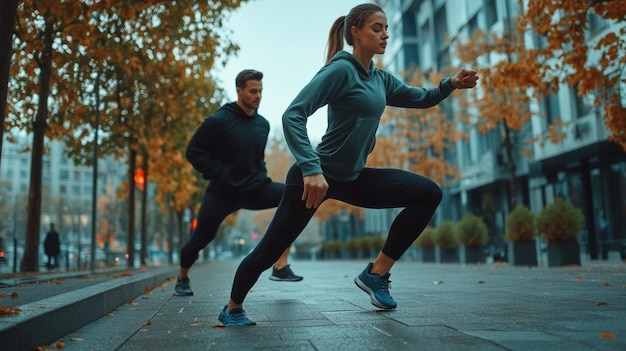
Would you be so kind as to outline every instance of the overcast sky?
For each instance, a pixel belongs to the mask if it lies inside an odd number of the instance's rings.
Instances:
[[[237,56],[230,59],[226,67],[219,71],[219,78],[231,101],[236,101],[235,76],[243,69],[255,69],[264,73],[262,99],[258,112],[271,122],[271,135],[283,135],[281,117],[286,108],[300,90],[324,64],[328,33],[333,22],[339,17],[347,14],[352,7],[361,3],[372,2],[367,0],[250,0],[234,11],[225,25],[233,30],[232,40],[241,47]],[[307,126],[312,143],[320,140],[326,128],[326,107],[309,118]]]

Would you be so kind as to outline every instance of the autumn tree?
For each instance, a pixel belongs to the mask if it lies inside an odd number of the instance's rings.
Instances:
[[[237,49],[222,33],[222,22],[228,12],[239,6],[242,2],[222,1],[196,2],[191,0],[173,3],[152,0],[139,3],[119,0],[88,4],[78,1],[55,2],[43,1],[23,1],[18,7],[18,26],[16,64],[12,76],[11,118],[6,127],[34,133],[29,209],[29,219],[26,238],[25,270],[36,270],[41,203],[41,158],[44,152],[44,135],[50,138],[62,138],[69,147],[69,153],[76,163],[87,165],[95,161],[93,157],[96,145],[103,154],[111,154],[129,160],[129,186],[133,187],[132,179],[137,152],[146,155],[151,145],[160,144],[156,137],[166,139],[187,134],[183,132],[161,135],[156,131],[170,130],[189,131],[189,109],[178,109],[182,105],[168,104],[171,99],[179,103],[186,100],[176,98],[197,92],[185,90],[178,77],[190,77],[195,81],[211,82],[210,71],[221,55],[229,55]],[[156,129],[154,134],[145,131],[153,126],[147,119],[166,121],[162,129]],[[175,87],[175,99],[161,91],[166,83]],[[134,220],[129,218],[128,243],[134,242]],[[211,101],[213,89],[208,89],[209,94],[196,99],[201,102]],[[184,74],[170,75],[173,70],[162,70],[159,62]],[[196,110],[202,112],[208,104],[195,104]],[[93,118],[94,114],[103,116],[98,124]],[[101,131],[103,138],[96,138],[93,131]],[[166,103],[170,108],[159,113]],[[132,263],[133,244],[129,248]],[[128,206],[135,206],[131,198]],[[134,196],[134,191],[128,191],[129,196]]]
[[[1,166],[2,144],[2,140],[4,140],[4,129],[7,107],[8,84],[11,62],[15,18],[18,0],[5,0],[0,3],[0,123],[3,127],[0,130],[0,164]]]
[[[440,184],[458,179],[460,175],[457,168],[449,163],[446,159],[446,152],[453,148],[456,142],[465,136],[464,132],[459,130],[452,119],[448,118],[442,110],[442,106],[437,105],[427,109],[412,109],[392,107],[387,107],[381,121],[381,130],[378,135],[375,148],[368,158],[368,166],[375,167],[391,167],[403,169],[425,176]],[[413,69],[407,75],[407,83],[413,86],[426,86],[431,82],[439,82],[443,77],[443,73],[431,72],[428,76],[428,81],[421,70]]]
[[[518,155],[531,156],[533,143],[558,142],[564,137],[561,131],[564,122],[555,115],[555,123],[549,126],[546,132],[532,135],[531,121],[535,114],[531,108],[532,104],[537,104],[555,88],[542,78],[543,64],[537,60],[537,51],[526,48],[522,33],[512,31],[498,32],[489,32],[477,30],[467,40],[456,45],[456,52],[462,62],[476,68],[480,81],[480,88],[459,94],[460,105],[470,113],[457,116],[459,121],[483,134],[494,132],[500,134],[501,144],[496,147],[502,150],[506,157],[509,176],[509,191],[510,207],[515,208],[517,204],[516,192],[517,164]]]
[[[609,132],[609,140],[616,142],[626,151],[626,108],[623,103],[626,99],[626,10],[626,0],[592,0],[570,1],[544,0],[527,0],[519,3],[525,8],[518,21],[518,29],[523,32],[530,30],[545,39],[545,45],[538,50],[536,59],[544,63],[543,78],[564,83],[576,88],[579,95],[593,97],[594,105],[602,109],[605,125]]]

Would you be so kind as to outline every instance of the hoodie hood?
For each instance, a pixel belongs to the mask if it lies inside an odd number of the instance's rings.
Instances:
[[[376,67],[374,66],[373,62],[370,62],[369,72],[358,59],[353,55],[347,51],[341,50],[334,55],[329,63],[331,62],[343,60],[350,62],[356,69],[361,79],[367,80],[375,74]]]
[[[232,102],[224,105],[219,109],[221,109],[225,110],[230,113],[237,116],[238,117],[247,119],[251,119],[257,116],[257,110],[255,110],[253,114],[251,116],[247,115],[244,111],[237,103],[238,102]]]

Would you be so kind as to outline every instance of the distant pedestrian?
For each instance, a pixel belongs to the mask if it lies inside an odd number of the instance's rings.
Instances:
[[[298,237],[323,201],[332,198],[357,206],[368,208],[404,208],[393,221],[385,243],[374,262],[370,263],[355,279],[356,285],[368,294],[373,305],[382,309],[395,309],[396,303],[389,294],[389,271],[393,265],[411,245],[427,225],[439,204],[443,193],[438,185],[426,177],[399,169],[379,169],[365,167],[367,156],[373,150],[380,119],[386,105],[409,108],[428,108],[438,104],[455,90],[475,87],[478,78],[475,71],[462,69],[455,77],[443,79],[436,88],[428,89],[410,86],[373,64],[373,55],[384,54],[389,36],[386,16],[379,6],[372,4],[362,4],[353,8],[348,15],[338,18],[330,29],[327,63],[299,93],[283,115],[283,127],[287,143],[296,160],[287,175],[282,200],[265,235],[255,249],[241,262],[234,279],[229,302],[217,318],[226,326],[256,325],[246,315],[242,307],[245,298],[262,272],[269,268],[274,260]],[[307,134],[306,121],[316,110],[328,104],[328,129],[315,150]],[[352,54],[342,50],[344,40],[355,48]],[[327,281],[319,288],[329,288]]]
[[[55,269],[59,267],[60,244],[60,240],[59,233],[55,230],[54,223],[50,223],[50,229],[47,234],[44,243],[44,251],[48,258],[47,265],[47,269]]]
[[[175,294],[181,296],[193,295],[190,285],[189,270],[199,256],[199,252],[207,246],[215,237],[220,225],[226,217],[240,209],[259,210],[277,207],[284,189],[284,183],[273,182],[267,175],[264,154],[270,127],[269,122],[257,112],[261,99],[263,73],[255,70],[244,70],[238,74],[235,81],[238,98],[236,102],[228,103],[224,105],[204,121],[191,138],[186,151],[186,156],[196,170],[210,181],[203,198],[197,217],[197,225],[191,237],[181,250],[179,274],[175,288]],[[302,277],[294,274],[288,263],[289,244],[274,261],[274,268],[270,279],[277,281],[301,281]]]

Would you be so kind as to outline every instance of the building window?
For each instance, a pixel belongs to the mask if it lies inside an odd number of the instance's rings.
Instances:
[[[69,171],[67,170],[61,170],[59,176],[61,181],[62,180],[69,180]]]
[[[59,193],[62,194],[67,194],[67,186],[63,184],[61,186],[60,184]]]
[[[560,117],[560,110],[558,98],[558,95],[552,93],[544,99],[544,103],[545,121],[544,130],[547,130],[547,126],[554,124],[555,120]]]
[[[580,96],[578,93],[576,88],[572,88],[571,91],[572,98],[575,103],[575,118],[581,118],[587,115],[591,112],[591,105],[587,103],[587,100],[585,96]]]
[[[497,10],[495,2],[495,0],[486,0],[485,4],[483,9],[485,18],[486,28],[489,29],[497,22]]]

